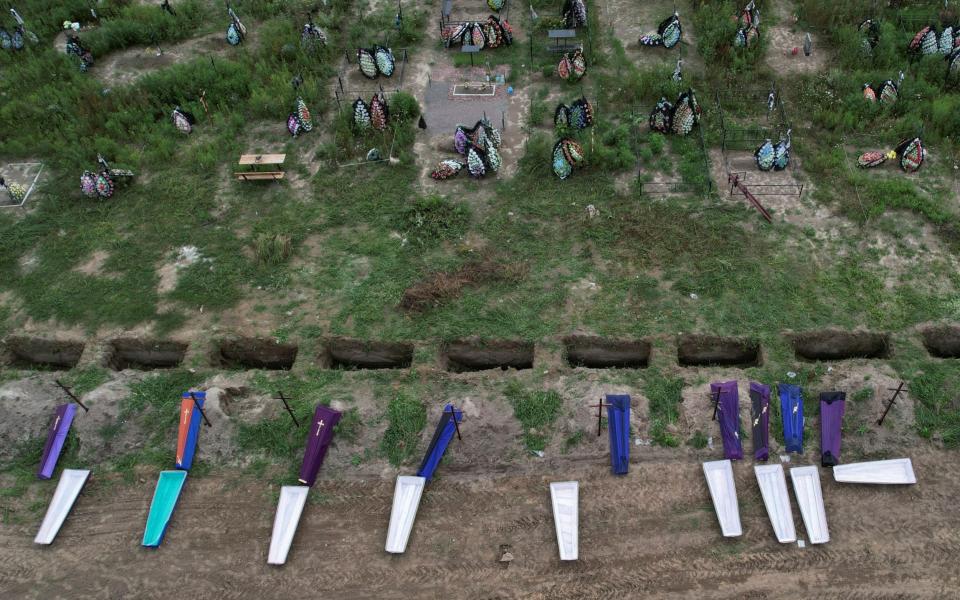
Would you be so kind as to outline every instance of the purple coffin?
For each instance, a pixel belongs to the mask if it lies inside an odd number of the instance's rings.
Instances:
[[[50,479],[53,475],[58,460],[64,445],[77,408],[74,403],[60,405],[56,408],[54,414],[42,454],[40,468],[36,476],[41,479]]]
[[[766,461],[769,457],[769,421],[770,387],[756,382],[750,382],[749,392],[751,400],[752,438],[755,461]]]
[[[341,417],[341,413],[323,405],[318,405],[315,412],[314,417],[310,425],[304,456],[299,476],[299,482],[311,487],[315,482],[318,473],[333,437],[334,429]]]
[[[823,467],[831,467],[840,463],[841,434],[842,422],[845,409],[845,392],[823,392],[820,397],[821,443],[821,463]]]
[[[739,404],[737,382],[732,380],[727,382],[717,383],[711,383],[711,395],[717,402],[717,420],[719,421],[724,450],[724,456],[728,459],[743,459],[743,452],[739,434]]]

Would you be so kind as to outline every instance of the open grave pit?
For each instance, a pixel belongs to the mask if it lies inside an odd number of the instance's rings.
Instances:
[[[534,357],[534,344],[530,342],[504,340],[500,341],[486,341],[461,340],[446,343],[441,351],[441,360],[446,370],[455,373],[473,372],[478,371],[515,369],[519,370],[532,368]]]
[[[108,342],[105,357],[105,366],[120,371],[128,369],[141,370],[165,369],[180,367],[189,346],[185,343],[176,341],[132,338],[118,338]]]
[[[695,367],[718,366],[745,367],[759,366],[762,361],[760,343],[754,339],[735,337],[723,337],[710,335],[688,334],[680,337],[677,342],[677,353],[678,361],[681,367]]]
[[[791,340],[797,359],[812,361],[832,361],[854,359],[882,359],[889,358],[892,352],[892,348],[889,334],[863,331],[848,331],[837,329],[827,329],[801,333],[791,336]]]
[[[931,355],[938,358],[960,358],[960,325],[942,325],[925,329],[922,333],[924,346]]]
[[[240,337],[223,340],[218,343],[214,357],[214,365],[232,369],[290,370],[297,358],[298,348],[297,344],[280,343],[270,338]]]
[[[377,369],[405,369],[411,366],[413,358],[414,347],[411,343],[374,341],[340,338],[330,338],[324,345],[324,350],[319,358],[320,366],[324,368],[350,370]]]
[[[620,368],[629,368],[633,369],[646,368],[649,363],[651,351],[651,343],[644,340],[621,340],[590,336],[569,336],[563,340],[565,358],[568,365],[575,368],[580,367],[595,369]]]
[[[51,339],[25,336],[10,336],[3,343],[3,358],[1,362],[15,368],[32,369],[69,370],[76,366],[80,359],[85,346],[83,342],[78,341]]]

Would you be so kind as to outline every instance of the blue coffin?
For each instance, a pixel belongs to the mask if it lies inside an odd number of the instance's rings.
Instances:
[[[803,453],[803,432],[804,424],[802,392],[800,386],[788,384],[779,384],[778,388],[781,404],[781,410],[784,440],[787,452]]]
[[[629,468],[630,412],[631,399],[629,395],[608,395],[606,397],[607,402],[608,424],[610,443],[610,452],[612,469],[614,473],[619,475],[626,474]]]
[[[457,423],[462,422],[462,411],[454,409],[453,404],[446,404],[426,454],[416,475],[424,478],[429,482],[437,468],[456,430],[455,418]]]

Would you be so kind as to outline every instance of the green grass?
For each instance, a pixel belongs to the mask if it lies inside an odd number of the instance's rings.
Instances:
[[[645,379],[644,386],[644,391],[649,403],[650,433],[652,441],[657,444],[668,447],[677,447],[680,443],[676,436],[667,431],[668,426],[675,424],[679,417],[679,404],[684,383],[681,378],[665,377],[651,371]]]
[[[391,399],[387,407],[386,414],[388,425],[380,444],[381,453],[388,459],[391,464],[398,466],[408,461],[415,455],[421,432],[426,424],[426,409],[423,403],[401,391]]]
[[[72,370],[61,379],[61,382],[70,389],[73,393],[79,397],[97,388],[111,379],[110,373],[105,369],[98,367],[89,367],[82,369],[76,369]]]
[[[528,450],[534,452],[544,450],[549,442],[552,434],[552,426],[560,414],[563,401],[559,393],[555,391],[531,390],[525,388],[517,381],[509,383],[505,391],[505,395],[513,407],[514,415],[520,423],[523,430],[523,442]]]

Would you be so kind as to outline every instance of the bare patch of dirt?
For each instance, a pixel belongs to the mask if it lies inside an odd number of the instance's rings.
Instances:
[[[128,48],[102,56],[94,56],[94,65],[90,69],[91,74],[107,85],[112,86],[129,84],[150,73],[173,65],[211,56],[222,56],[241,51],[227,44],[223,30],[210,34],[161,47],[159,52],[156,46]],[[257,26],[248,26],[248,33],[242,47],[256,48],[257,40]],[[66,34],[62,32],[54,38],[54,48],[65,53]],[[81,30],[81,41],[84,34]]]
[[[399,304],[400,309],[415,312],[422,311],[439,306],[444,302],[459,297],[464,288],[496,282],[519,281],[526,275],[526,265],[498,260],[494,258],[486,258],[469,262],[451,272],[436,272],[405,290]]]
[[[792,1],[786,0],[772,4],[770,17],[762,15],[760,27],[761,34],[767,41],[766,61],[775,73],[785,75],[813,73],[826,73],[832,53],[817,33],[810,32],[812,53],[809,57],[805,55],[803,49],[806,32],[796,25],[795,13],[796,9]],[[793,49],[798,49],[795,55]]]
[[[227,471],[188,481],[162,548],[146,552],[137,545],[152,490],[152,472],[138,485],[124,485],[94,474],[51,548],[38,549],[31,543],[38,522],[0,525],[0,558],[6,566],[2,585],[10,597],[25,598],[149,595],[158,590],[201,598],[294,598],[315,593],[317,562],[310,557],[337,556],[337,576],[324,581],[324,592],[339,598],[381,598],[389,600],[416,597],[514,598],[590,600],[639,597],[724,599],[826,596],[944,598],[960,585],[953,557],[960,544],[960,518],[952,505],[960,469],[946,452],[921,451],[912,456],[921,485],[887,487],[846,485],[821,477],[831,539],[827,546],[801,548],[776,542],[749,462],[733,465],[744,535],[735,539],[721,538],[698,459],[642,450],[646,457],[621,478],[609,475],[600,458],[543,465],[539,474],[508,472],[484,477],[475,469],[449,474],[431,483],[424,495],[406,554],[397,556],[382,552],[394,487],[393,476],[319,480],[310,495],[322,504],[307,504],[286,565],[280,570],[265,563],[276,504],[277,487]],[[560,563],[548,489],[549,481],[579,480],[580,561]],[[499,562],[501,545],[509,545],[514,559],[505,569]],[[797,532],[805,537],[795,506]]]
[[[106,261],[111,256],[108,252],[101,250],[97,250],[84,262],[76,266],[74,270],[85,275],[92,276],[101,276],[103,267]]]

